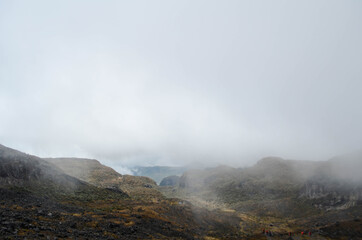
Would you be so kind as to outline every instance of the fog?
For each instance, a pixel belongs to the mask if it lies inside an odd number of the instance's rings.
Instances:
[[[0,1],[0,144],[43,157],[84,157],[95,158],[116,168],[135,165],[166,165],[177,166],[195,164],[211,165],[220,163],[235,166],[249,165],[266,156],[278,156],[289,159],[324,160],[337,155],[360,150],[362,139],[362,1],[92,1]]]

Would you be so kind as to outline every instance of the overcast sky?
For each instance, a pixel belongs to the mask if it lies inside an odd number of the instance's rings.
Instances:
[[[221,163],[239,166],[252,163],[262,157],[271,155],[294,159],[324,160],[337,155],[361,149],[362,137],[362,1],[288,1],[209,1],[12,1],[0,1],[0,144],[43,157],[71,156],[96,158],[113,166],[132,165],[180,165],[194,163]]]

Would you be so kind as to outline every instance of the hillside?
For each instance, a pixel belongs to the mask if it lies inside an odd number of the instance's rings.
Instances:
[[[117,187],[125,184],[136,189],[141,186],[146,189],[151,188],[142,184],[156,184],[151,180],[147,178],[119,175],[113,170],[93,160],[66,159],[54,159],[48,161],[55,162],[59,161],[65,164],[54,164],[37,157],[26,154],[0,145],[0,235],[2,239],[163,239],[216,239],[225,237],[229,239],[241,239],[239,218],[234,214],[208,210],[196,207],[187,202],[178,199],[146,198],[140,199],[131,195],[131,198]],[[66,174],[67,170],[73,174],[83,176],[81,180]],[[121,181],[115,181],[114,177],[122,177]],[[87,180],[93,183],[88,183],[83,180]]]
[[[12,189],[16,188],[17,190],[35,194],[44,197],[61,198],[65,196],[69,197],[91,199],[95,197],[98,197],[112,193],[105,189],[95,187],[81,180],[66,174],[60,169],[54,165],[40,158],[17,151],[0,145],[0,187],[3,189]],[[118,193],[113,193],[121,197],[126,197],[126,193],[120,192]]]
[[[320,228],[315,226],[316,222],[320,222],[320,225],[328,226],[336,222],[352,221],[362,216],[362,181],[354,173],[362,168],[360,159],[346,159],[342,161],[333,160],[322,162],[298,161],[286,160],[279,158],[266,158],[261,160],[253,167],[238,169],[225,166],[201,170],[191,170],[184,173],[181,177],[177,186],[173,187],[162,187],[162,192],[168,197],[178,197],[189,201],[198,206],[203,206],[212,209],[223,209],[238,212],[243,219],[254,219],[255,223],[264,228],[270,228],[269,224],[279,223],[279,227],[273,227],[276,233],[306,228],[316,231]]]
[[[261,160],[253,167],[242,169],[237,169],[225,166],[202,170],[196,170],[188,171],[179,179],[178,189],[188,194],[197,195],[206,200],[213,200],[217,202],[225,203],[233,207],[238,207],[239,203],[254,200],[279,200],[283,199],[306,200],[321,201],[317,208],[326,209],[335,209],[358,205],[362,199],[362,181],[356,178],[361,175],[350,174],[349,170],[362,169],[362,163],[359,169],[354,161],[354,168],[350,168],[348,162],[344,161],[343,164],[337,161],[315,162],[286,160],[278,158],[267,158]],[[333,197],[337,201],[330,201]]]
[[[129,175],[121,175],[112,168],[102,165],[99,161],[92,159],[70,158],[47,158],[45,160],[55,165],[66,173],[72,176],[99,187],[117,189],[127,193],[130,197],[144,199],[144,198],[151,199],[158,199],[162,198],[162,194],[157,189],[157,184],[151,179],[147,177],[137,177]]]

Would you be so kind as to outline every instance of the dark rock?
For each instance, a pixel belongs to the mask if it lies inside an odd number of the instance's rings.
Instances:
[[[180,181],[180,177],[175,175],[171,176],[169,176],[164,178],[160,183],[160,186],[178,186],[178,185]]]

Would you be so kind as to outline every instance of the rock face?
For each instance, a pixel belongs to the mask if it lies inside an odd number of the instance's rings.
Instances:
[[[180,177],[175,175],[170,176],[166,177],[160,182],[160,186],[178,186],[180,179]]]
[[[306,182],[301,190],[300,196],[312,200],[315,207],[328,210],[337,209],[347,209],[358,205],[362,205],[362,186],[350,183],[344,183],[343,185],[336,183],[322,183],[315,181]]]
[[[362,158],[351,157],[347,157],[343,158],[335,158],[321,164],[315,170],[314,175],[305,180],[300,191],[300,197],[305,197],[313,202],[314,206],[318,207],[318,208],[327,210],[340,209],[347,209],[358,205],[362,205],[362,180],[361,175],[357,173],[362,169]]]

